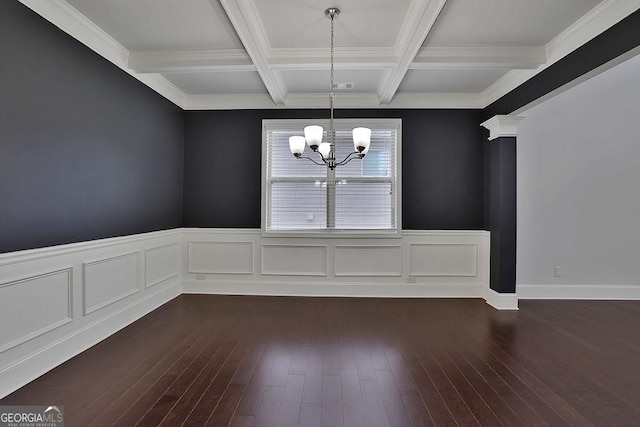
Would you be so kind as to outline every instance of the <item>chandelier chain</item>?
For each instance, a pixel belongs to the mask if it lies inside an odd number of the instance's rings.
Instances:
[[[330,17],[331,21],[330,46],[330,107],[330,132],[329,141],[332,146],[334,146],[334,135],[333,122],[334,118],[333,109],[333,105],[335,96],[334,89],[334,23],[335,13],[331,13]]]
[[[330,43],[330,86],[329,95],[330,117],[330,128],[327,133],[327,142],[322,142],[324,135],[324,130],[322,126],[316,125],[305,126],[305,137],[297,136],[291,136],[289,139],[290,149],[293,155],[298,159],[302,158],[307,159],[318,165],[325,165],[329,168],[331,176],[334,176],[333,172],[336,167],[345,165],[355,158],[363,159],[366,154],[370,145],[371,129],[364,127],[353,128],[353,133],[354,151],[350,153],[341,161],[336,160],[334,120],[334,101],[335,97],[334,66],[335,50],[334,39],[334,20],[340,13],[340,9],[332,7],[325,10],[325,16],[329,18],[331,22]],[[311,158],[306,156],[302,156],[306,142],[312,150],[320,155],[322,163],[318,162]]]

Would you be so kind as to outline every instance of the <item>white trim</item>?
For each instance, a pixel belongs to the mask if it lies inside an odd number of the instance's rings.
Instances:
[[[335,108],[352,109],[359,108],[384,109],[435,109],[439,108],[460,109],[480,109],[485,107],[481,94],[449,93],[397,93],[389,104],[384,105],[380,103],[378,95],[374,93],[339,93],[335,99]],[[242,109],[273,109],[292,108],[297,109],[328,108],[328,96],[324,94],[313,93],[303,94],[299,93],[288,95],[284,104],[276,106],[268,94],[231,94],[209,95],[186,95],[182,106],[183,110],[219,110]]]
[[[120,68],[178,106],[183,107],[186,94],[159,74],[151,74],[141,75],[128,68],[129,55],[130,51],[110,36],[99,27],[63,0],[18,0],[23,4],[65,32]]]
[[[573,24],[545,45],[547,61],[535,70],[512,70],[481,93],[486,107],[558,61],[596,37],[640,8],[640,0],[604,0]]]
[[[159,246],[149,247],[144,249],[144,263],[145,267],[144,274],[144,280],[145,288],[149,288],[179,276],[178,272],[173,273],[169,273],[159,278],[152,282],[148,281],[149,271],[149,266],[148,264],[149,254],[155,251],[171,247],[174,247],[176,252],[176,258],[181,250],[182,243],[172,242],[172,243],[160,245]],[[178,257],[176,260],[176,266],[180,266],[180,260]]]
[[[62,30],[184,110],[300,108],[327,108],[327,98],[305,101],[306,94],[289,95],[279,69],[324,69],[327,63],[319,64],[321,50],[311,50],[304,59],[294,58],[295,50],[271,48],[253,0],[222,0],[223,5],[247,50],[178,52],[131,52],[78,11],[63,0],[18,0],[23,4]],[[376,68],[387,69],[376,94],[355,94],[351,97],[340,94],[336,99],[337,108],[484,108],[589,41],[640,8],[640,0],[605,0],[544,46],[546,62],[534,69],[519,69],[511,71],[481,93],[444,93],[405,94],[396,92],[408,69],[440,68],[444,67],[467,68],[465,57],[481,68],[512,66],[531,68],[541,59],[540,47],[527,47],[518,54],[519,47],[505,47],[506,57],[494,48],[483,48],[455,47],[452,55],[447,57],[443,47],[422,48],[422,44],[446,0],[413,0],[394,49],[382,48],[366,48],[357,52],[351,49],[336,51],[336,67]],[[158,71],[191,71],[196,70],[225,71],[258,71],[270,95],[262,94],[188,95],[161,75]],[[484,49],[491,49],[490,55],[477,55]],[[403,54],[398,58],[394,51],[399,51]]]
[[[518,295],[520,299],[561,299],[584,300],[640,300],[640,284],[636,285],[608,285],[604,284],[598,285],[565,284],[561,285],[553,284],[517,284]]]
[[[129,53],[128,67],[137,73],[185,72],[204,71],[213,72],[222,71],[226,72],[245,71],[256,71],[256,67],[243,49],[220,49],[218,50],[157,51],[134,51]]]
[[[333,265],[334,265],[333,276],[336,277],[402,277],[402,253],[403,245],[365,245],[352,243],[354,244],[338,244],[334,245],[333,256],[334,260]],[[399,263],[396,270],[392,271],[381,271],[373,273],[369,272],[355,272],[349,271],[343,272],[339,271],[337,265],[338,253],[341,249],[346,250],[352,249],[353,250],[383,250],[388,249],[396,250],[399,255]]]
[[[4,397],[35,379],[122,329],[181,294],[181,288],[179,283],[175,282],[130,304],[71,333],[27,355],[0,369],[0,398]]]
[[[498,115],[497,115],[482,123],[481,126],[484,127],[490,131],[489,141],[490,141],[500,137],[514,137],[518,135],[517,128],[518,124],[527,116]]]
[[[324,244],[260,244],[260,274],[264,276],[276,275],[277,276],[307,276],[326,277],[328,274],[327,262],[328,264],[328,245]],[[269,248],[285,248],[301,250],[304,248],[311,249],[323,249],[323,256],[321,270],[313,271],[274,270],[270,270],[266,267],[265,254]]]
[[[447,0],[412,0],[401,27],[401,31],[395,42],[394,51],[400,52],[398,60],[393,68],[385,70],[377,90],[377,94],[381,104],[389,104],[395,95],[415,57],[422,46],[425,40]]]
[[[535,69],[546,62],[546,52],[544,47],[532,46],[438,46],[436,47],[424,47],[419,51],[409,69],[416,70],[459,69]]]
[[[478,277],[478,245],[475,243],[409,243],[409,250],[410,254],[414,247],[473,247],[473,263],[472,272],[468,273],[438,272],[422,273],[414,272],[410,269],[408,272],[408,277],[445,277],[449,276],[454,277]]]
[[[268,53],[271,49],[266,32],[260,19],[255,3],[251,0],[220,0],[220,1],[245,49],[248,55],[251,59],[254,65],[273,101],[277,105],[284,105],[287,95],[287,89],[283,79],[279,71],[271,69],[268,62]]]
[[[519,296],[515,293],[499,293],[489,288],[485,290],[485,297],[486,303],[495,308],[499,310],[518,310],[518,302]]]
[[[640,54],[640,46],[637,47],[619,56],[596,68],[546,94],[524,105],[511,113],[511,115],[521,115],[530,109],[580,84],[581,83],[586,81]]]
[[[334,119],[334,129],[343,130],[356,126],[366,126],[374,129],[392,129],[396,131],[396,138],[394,145],[395,152],[393,157],[395,161],[393,168],[395,172],[393,177],[388,177],[394,189],[395,203],[391,208],[395,222],[395,227],[391,229],[365,229],[361,230],[339,229],[312,229],[290,230],[267,230],[267,214],[269,202],[267,167],[266,163],[268,146],[267,141],[267,136],[270,130],[293,130],[301,132],[305,126],[311,123],[329,128],[329,119],[262,119],[262,128],[261,173],[261,228],[263,237],[301,237],[324,238],[397,238],[401,236],[402,228],[402,119],[354,118]],[[307,147],[307,156],[310,152]],[[321,168],[326,166],[317,166]]]
[[[423,284],[373,283],[338,282],[325,283],[297,281],[293,282],[271,281],[211,280],[204,281],[196,280],[183,280],[183,293],[188,294],[254,295],[279,296],[349,297],[376,298],[382,297],[389,298],[482,298],[484,291],[481,285],[452,285],[447,283]]]
[[[182,228],[171,229],[158,231],[124,236],[99,239],[34,249],[24,250],[0,254],[0,267],[17,263],[21,263],[27,261],[32,261],[49,257],[74,253],[109,247],[117,245],[138,243],[146,240],[177,236],[182,236]]]
[[[127,253],[96,260],[85,262],[83,263],[82,274],[83,278],[82,282],[83,296],[83,314],[87,315],[117,302],[135,294],[141,291],[140,278],[140,254],[137,250],[136,252]],[[92,306],[88,306],[87,297],[87,277],[89,268],[96,265],[108,263],[112,261],[120,260],[134,256],[136,269],[136,280],[135,287],[104,301],[102,301]]]
[[[186,272],[194,274],[235,274],[239,275],[254,274],[254,258],[255,246],[253,241],[232,241],[218,240],[214,242],[208,241],[195,241],[190,241],[186,242],[186,247],[188,262],[186,266],[184,266]],[[208,244],[212,243],[219,245],[228,245],[239,246],[243,245],[250,246],[251,258],[248,263],[252,267],[245,269],[226,269],[222,270],[212,269],[199,269],[193,266],[192,265],[192,255],[194,250],[194,246]]]
[[[73,267],[72,266],[35,274],[24,277],[0,283],[0,288],[13,286],[21,284],[31,280],[43,278],[65,272],[67,273],[67,317],[59,320],[29,333],[0,346],[0,354],[8,350],[64,325],[73,321]]]
[[[397,56],[393,48],[383,47],[375,47],[341,48],[335,47],[334,52],[334,66],[335,70],[348,69],[380,69],[393,68],[397,60]],[[330,66],[328,59],[330,55],[330,48],[274,48],[269,51],[269,64],[272,69],[279,70],[328,70]]]

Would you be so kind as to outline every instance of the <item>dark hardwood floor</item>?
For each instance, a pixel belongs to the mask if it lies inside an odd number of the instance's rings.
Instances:
[[[183,295],[0,401],[0,405],[17,404],[64,405],[67,426],[117,425],[122,426],[299,426],[540,426],[640,426],[640,301],[521,301],[519,312],[499,312],[478,299],[359,299]]]

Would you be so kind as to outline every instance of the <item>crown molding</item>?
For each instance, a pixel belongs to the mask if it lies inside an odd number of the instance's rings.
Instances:
[[[226,94],[224,95],[187,95],[183,107],[184,110],[224,110],[247,109],[265,109],[284,108],[284,105],[276,105],[268,94]]]
[[[131,52],[96,25],[63,0],[18,0],[24,5],[161,95],[184,109],[326,108],[326,94],[288,94],[280,70],[293,70],[328,69],[329,48],[307,50],[271,48],[253,0],[220,0],[248,51],[237,49],[224,50],[151,52]],[[547,61],[534,69],[512,70],[480,94],[433,93],[415,94],[395,93],[408,69],[469,68],[469,63],[481,68],[506,67],[509,63],[530,69],[541,56],[540,47],[511,47],[498,49],[486,47],[447,47],[421,48],[423,42],[441,10],[446,0],[413,0],[394,48],[378,49],[374,48],[340,49],[336,52],[336,68],[373,68],[385,70],[377,94],[339,94],[335,101],[338,108],[484,108],[640,8],[640,0],[605,0],[544,46]],[[258,71],[270,94],[187,95],[158,72],[206,71]],[[402,54],[397,57],[395,49],[401,49]]]
[[[437,47],[424,47],[419,51],[409,69],[416,70],[444,69],[535,69],[546,62],[546,51],[544,47],[528,46],[439,46]]]
[[[18,0],[24,5],[74,38],[85,45],[98,54],[143,83],[178,106],[182,107],[186,94],[162,76],[157,74],[151,74],[141,75],[128,68],[128,63],[130,52],[123,46],[82,14],[63,0]]]
[[[335,100],[335,108],[351,109],[356,108],[376,109],[381,108],[414,109],[477,109],[482,108],[482,98],[480,94],[461,94],[439,93],[409,94],[400,93],[396,95],[390,104],[381,104],[376,93],[337,93]],[[309,93],[307,94],[290,94],[284,104],[276,105],[267,94],[239,94],[217,95],[189,95],[185,98],[183,109],[188,110],[221,110],[244,109],[276,109],[280,108],[301,109],[305,108],[312,109],[329,109],[328,95],[319,93]]]
[[[262,23],[255,5],[252,0],[219,0],[222,5],[242,43],[247,53],[251,59],[274,103],[278,105],[283,105],[287,96],[287,89],[280,73],[276,70],[272,70],[269,65],[267,53],[271,50],[267,35]]]
[[[484,108],[482,94],[474,93],[397,93],[391,102],[387,105],[383,105],[380,107],[389,108],[424,109],[479,109]]]
[[[197,50],[175,51],[134,51],[129,53],[128,67],[138,73],[183,72],[206,71],[223,71],[227,72],[240,71],[257,71],[249,56],[243,49],[220,49],[218,50]]]
[[[551,64],[556,62],[619,22],[626,17],[640,8],[640,0],[609,0],[601,3],[595,7],[573,24],[562,32],[548,43],[545,46],[547,53],[547,64]]]
[[[393,98],[409,68],[445,4],[447,0],[413,0],[410,5],[394,47],[395,52],[400,52],[399,59],[394,68],[385,70],[377,91],[378,97],[382,104],[389,104]]]
[[[482,123],[481,126],[484,127],[490,131],[489,141],[490,141],[500,137],[514,137],[518,135],[517,128],[518,124],[527,116],[503,115],[497,115]]]
[[[380,106],[379,99],[375,93],[336,93],[334,104],[334,108],[376,108]],[[290,108],[329,108],[329,93],[317,93],[301,94],[297,93],[295,94],[290,94],[287,99],[286,106]]]
[[[591,10],[581,18],[545,45],[547,61],[534,70],[512,70],[493,84],[482,93],[485,107],[489,105],[516,88],[603,32],[640,8],[640,0],[606,0]]]

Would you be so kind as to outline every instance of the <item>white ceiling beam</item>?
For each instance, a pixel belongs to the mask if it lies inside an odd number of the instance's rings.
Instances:
[[[389,105],[381,105],[376,93],[339,93],[336,97],[336,108],[398,108],[409,109],[442,108],[459,109],[482,108],[482,94],[415,93],[411,94],[401,93],[397,94]],[[288,95],[285,105],[275,105],[268,94],[188,95],[183,106],[184,110],[217,110],[240,109],[268,109],[291,108],[323,108],[328,109],[328,94],[309,93],[305,94],[298,94]]]
[[[533,70],[512,70],[482,92],[485,107],[489,105],[558,61],[581,46],[585,44],[631,14],[640,9],[640,0],[604,0],[545,45],[546,55],[546,62]]]
[[[399,60],[396,64],[395,68],[386,70],[377,91],[380,102],[384,104],[389,104],[393,98],[409,68],[445,4],[447,0],[413,0],[406,15],[402,27],[402,31],[398,37],[395,44],[395,50],[400,53]]]
[[[224,71],[228,72],[243,71],[256,71],[256,68],[248,54],[242,49],[223,49],[219,50],[199,50],[171,51],[129,52],[128,67],[138,73],[186,72],[203,71]]]
[[[425,69],[533,69],[545,63],[545,47],[443,47],[421,48],[409,68],[414,70]],[[256,67],[247,53],[242,49],[221,49],[219,50],[147,51],[130,52],[128,56],[128,68],[138,73],[188,72],[205,71],[214,72],[257,71]],[[322,70],[329,69],[329,49],[273,49],[269,52],[268,65],[272,70]],[[337,69],[377,69],[394,68],[399,60],[391,48],[348,48],[335,51],[335,65]]]
[[[286,70],[328,70],[330,67],[330,48],[275,48],[270,50],[268,59],[270,65],[273,69]],[[362,47],[364,48],[336,48],[334,52],[334,64],[337,69],[372,69],[393,68],[399,59],[392,48]]]
[[[280,73],[276,70],[272,70],[269,65],[267,53],[271,50],[267,36],[254,3],[250,0],[220,0],[221,3],[244,47],[248,55],[251,59],[273,101],[277,105],[284,105],[287,95],[287,89]]]
[[[424,47],[418,53],[409,68],[413,70],[446,69],[535,69],[546,62],[546,50],[543,45],[539,47],[525,46],[495,47],[496,46],[457,47]]]

